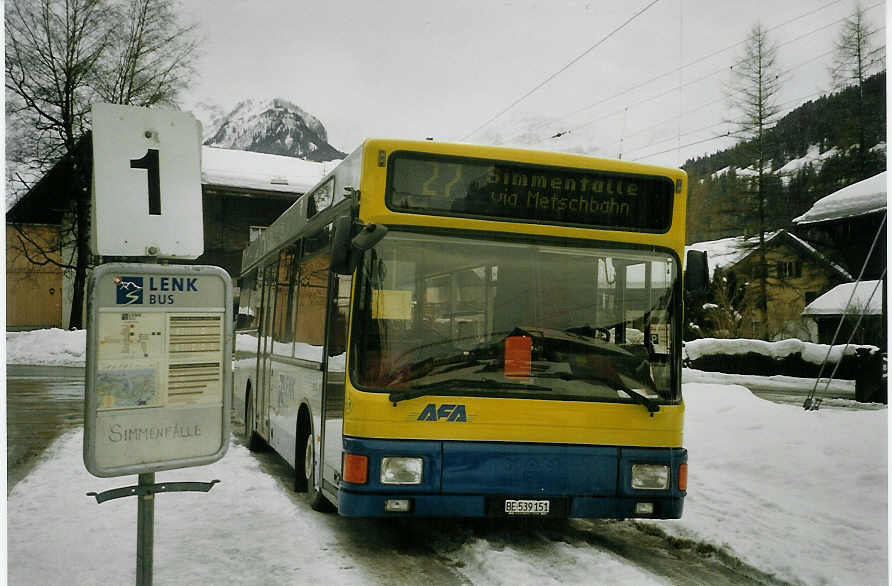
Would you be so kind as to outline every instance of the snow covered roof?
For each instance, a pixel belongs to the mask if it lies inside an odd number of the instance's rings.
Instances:
[[[308,161],[292,157],[246,151],[202,146],[202,184],[290,193],[306,193],[341,161],[319,162]]]
[[[819,200],[805,213],[793,220],[794,224],[805,224],[854,217],[884,210],[886,206],[887,184],[886,171],[848,186],[829,195]]]
[[[838,316],[846,313],[855,314],[863,312],[867,315],[882,315],[882,288],[881,281],[871,280],[858,283],[845,283],[837,286],[808,304],[802,313],[803,317],[828,316]]]
[[[707,261],[710,278],[714,271],[718,268],[734,264],[746,255],[744,248],[745,238],[741,237],[731,237],[727,238],[690,244],[685,247],[686,254],[688,250],[694,250],[707,253]]]
[[[686,253],[689,249],[707,253],[707,260],[710,278],[716,269],[733,265],[742,260],[752,252],[754,247],[758,242],[758,237],[747,238],[743,236],[738,236],[690,244],[685,247]],[[771,240],[778,232],[766,233],[766,242]]]
[[[695,250],[707,253],[707,261],[710,279],[715,270],[735,265],[755,252],[755,248],[758,244],[758,237],[750,237],[738,236],[687,245],[684,251]],[[827,264],[830,268],[838,272],[843,278],[852,279],[852,275],[847,271],[811,245],[794,234],[786,230],[779,230],[765,234],[766,245],[777,238],[786,238],[788,242],[795,244],[811,255]]]

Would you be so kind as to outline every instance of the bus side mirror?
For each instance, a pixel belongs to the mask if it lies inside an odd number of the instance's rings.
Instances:
[[[686,266],[684,278],[684,283],[685,291],[694,294],[702,294],[708,291],[709,283],[707,257],[707,253],[703,251],[689,250],[686,257]]]
[[[334,233],[332,245],[330,270],[339,275],[348,275],[352,274],[362,257],[363,253],[379,242],[387,234],[387,228],[379,224],[371,224],[363,227],[359,234],[353,236],[353,219],[349,216],[341,216],[334,221]]]
[[[373,247],[384,238],[388,231],[385,225],[377,224],[371,224],[363,227],[361,231],[352,239],[351,244],[353,250],[361,254]]]

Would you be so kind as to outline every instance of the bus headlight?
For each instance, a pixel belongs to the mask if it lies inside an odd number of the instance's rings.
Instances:
[[[423,476],[423,462],[422,458],[412,457],[383,457],[381,461],[380,483],[385,484],[404,485],[421,484]]]
[[[632,464],[632,471],[631,484],[633,489],[646,490],[664,490],[668,488],[669,484],[669,467],[664,465],[650,464]]]

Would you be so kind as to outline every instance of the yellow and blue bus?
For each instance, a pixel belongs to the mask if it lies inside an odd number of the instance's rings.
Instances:
[[[346,516],[544,516],[604,518],[679,518],[688,482],[681,391],[682,254],[684,245],[686,174],[680,170],[560,153],[424,141],[369,139],[250,243],[243,255],[233,403],[245,421],[248,447],[270,446],[294,467],[294,483],[316,509],[333,508]]]

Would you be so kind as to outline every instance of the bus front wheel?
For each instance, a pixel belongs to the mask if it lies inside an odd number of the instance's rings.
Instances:
[[[262,448],[263,441],[255,429],[253,398],[250,390],[246,393],[245,424],[245,434],[248,451],[256,452]]]
[[[333,511],[333,507],[323,495],[320,487],[316,486],[316,452],[312,434],[308,433],[305,438],[304,445],[304,461],[303,472],[306,485],[307,501],[312,509],[321,512],[329,512]],[[295,470],[296,475],[300,473],[300,470]]]

